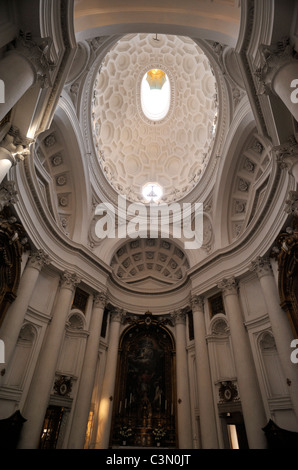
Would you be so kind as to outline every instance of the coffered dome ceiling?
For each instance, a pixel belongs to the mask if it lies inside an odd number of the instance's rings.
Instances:
[[[105,58],[95,80],[93,92],[92,115],[94,141],[102,171],[108,181],[117,192],[136,202],[143,201],[142,188],[148,183],[158,183],[163,191],[162,201],[167,202],[178,200],[188,194],[199,182],[209,161],[215,134],[218,104],[215,78],[208,59],[196,43],[189,38],[184,37],[148,34],[126,35],[114,45]],[[168,112],[161,120],[151,120],[144,114],[141,101],[141,84],[144,76],[150,69],[159,69],[166,73],[170,86],[170,99]]]

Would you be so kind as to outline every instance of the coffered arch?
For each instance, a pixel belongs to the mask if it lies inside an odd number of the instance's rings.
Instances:
[[[46,206],[50,214],[49,218],[53,218],[60,229],[67,237],[75,241],[84,242],[89,221],[87,208],[90,207],[90,199],[89,186],[87,181],[88,173],[83,147],[80,141],[80,135],[78,126],[72,110],[66,100],[61,100],[56,112],[51,126],[49,130],[39,135],[35,145],[35,170],[40,190],[39,197],[42,204]]]

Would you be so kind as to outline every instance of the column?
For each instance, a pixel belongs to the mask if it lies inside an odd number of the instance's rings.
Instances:
[[[0,183],[1,183],[9,171],[11,167],[15,164],[15,160],[12,154],[6,148],[0,147]]]
[[[269,258],[263,257],[259,257],[254,261],[252,263],[252,270],[256,272],[258,276],[267,308],[268,315],[270,320],[272,331],[281,363],[285,376],[291,398],[294,411],[298,419],[298,374],[297,365],[291,362],[290,357],[292,351],[291,342],[294,339],[291,327],[287,316],[280,306],[280,301],[277,287]]]
[[[267,423],[267,419],[265,414],[251,350],[248,335],[245,328],[238,296],[238,285],[234,277],[229,279],[224,279],[218,286],[222,291],[230,329],[236,370],[241,402],[247,437],[250,449],[261,449],[267,447],[265,435],[262,429]]]
[[[17,297],[8,310],[2,324],[0,332],[0,338],[4,341],[5,347],[5,363],[4,368],[8,366],[14,351],[17,341],[30,301],[32,295],[40,272],[44,265],[50,263],[50,260],[47,254],[45,254],[43,250],[39,250],[36,252],[32,253],[28,260],[26,267],[20,280]],[[4,382],[4,377],[1,377],[2,381]]]
[[[100,293],[95,296],[93,306],[89,330],[89,334],[80,381],[79,388],[76,400],[76,404],[73,418],[71,431],[68,446],[71,449],[83,449],[84,447],[85,437],[89,414],[95,375],[98,356],[98,351],[103,315],[106,302],[106,294]]]
[[[120,328],[124,314],[123,310],[119,309],[115,309],[110,314],[110,325],[109,344],[107,354],[104,378],[102,388],[98,419],[98,427],[96,443],[96,448],[101,449],[107,449],[109,444],[113,402],[116,376],[118,353]]]
[[[39,443],[40,435],[44,418],[48,404],[51,391],[61,344],[65,331],[65,324],[73,298],[74,289],[79,284],[80,280],[77,275],[65,271],[61,276],[60,289],[49,326],[45,336],[44,344],[42,346],[38,360],[22,414],[27,420],[23,427],[19,444],[19,448],[24,449],[36,449]]]
[[[42,88],[46,86],[50,83],[50,72],[53,68],[53,64],[50,58],[49,38],[41,38],[39,44],[27,36],[21,35],[15,40],[15,46],[11,45],[10,49],[0,62],[0,78],[4,87],[4,103],[0,103],[0,120],[4,118],[14,105],[19,101],[29,88],[33,86],[36,81],[39,80]]]
[[[10,49],[0,61],[0,89],[1,95],[0,112],[0,121],[4,118],[32,86],[39,82],[41,88],[47,88],[51,83],[51,72],[54,67],[53,63],[50,58],[50,38],[41,38],[38,44],[26,35],[21,35],[10,45]],[[12,166],[15,165],[19,159],[23,159],[29,153],[28,146],[30,142],[25,134],[20,141],[19,135],[16,144],[12,135],[7,135],[0,144],[0,184]],[[27,135],[27,129],[22,132]],[[33,134],[30,138],[34,138]]]
[[[279,43],[271,45],[260,45],[261,64],[255,73],[259,80],[259,93],[264,93],[268,91],[272,92],[280,98],[297,121],[298,119],[297,94],[296,89],[298,85],[298,61],[295,57],[295,52],[293,46],[289,43],[289,39],[287,38],[280,41]]]
[[[178,429],[179,449],[187,448],[190,449],[193,447],[192,437],[190,402],[189,379],[188,374],[188,367],[186,345],[186,314],[180,310],[173,313],[172,317],[175,323],[176,343],[176,350],[177,396],[177,413]]]
[[[204,302],[202,297],[196,295],[192,297],[191,302],[192,306],[194,330],[194,337],[196,358],[197,376],[199,400],[200,422],[202,445],[202,449],[213,449],[218,448],[217,432],[214,408],[213,393],[211,379],[209,359],[206,338],[206,332],[204,316]]]

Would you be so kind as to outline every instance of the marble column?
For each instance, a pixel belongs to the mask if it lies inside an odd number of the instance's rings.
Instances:
[[[176,358],[177,390],[177,411],[178,433],[179,449],[189,449],[193,448],[191,421],[190,394],[189,385],[188,366],[186,344],[186,315],[183,311],[179,310],[173,313],[172,316],[175,326],[176,340]]]
[[[267,447],[267,443],[262,428],[267,424],[267,420],[264,409],[256,373],[254,362],[247,332],[245,327],[238,295],[238,284],[235,278],[225,279],[217,285],[223,291],[223,297],[231,334],[231,338],[237,376],[237,380],[248,442],[250,449],[262,449]]]
[[[113,404],[118,355],[120,327],[123,320],[124,314],[123,310],[119,309],[115,309],[110,314],[110,323],[109,344],[107,354],[105,369],[98,416],[98,426],[96,442],[96,448],[101,449],[107,449],[109,445]]]
[[[50,260],[47,254],[43,250],[39,250],[32,253],[27,262],[25,269],[21,278],[18,290],[17,297],[9,308],[3,321],[0,331],[0,339],[4,340],[5,348],[5,363],[3,368],[7,368],[15,349],[20,331],[36,284],[39,275],[44,265],[49,264]],[[5,375],[0,380],[2,380],[1,384],[5,383]]]
[[[292,352],[291,343],[294,338],[292,330],[287,316],[280,306],[280,302],[278,290],[274,276],[269,258],[265,257],[259,257],[253,261],[251,269],[256,272],[260,282],[271,325],[272,331],[283,370],[294,410],[297,418],[298,418],[298,372],[297,365],[292,363],[290,359],[291,353]]]
[[[34,41],[27,35],[20,35],[10,46],[8,50],[0,61],[0,80],[1,92],[0,113],[0,120],[2,120],[27,92],[31,88],[37,83],[39,84],[35,93],[36,97],[41,89],[45,88],[51,85],[51,75],[54,65],[50,57],[50,38],[41,38],[38,43]],[[25,126],[22,118],[17,119],[14,114],[14,126],[24,127],[21,132],[25,135],[20,139],[20,134],[15,143],[13,135],[8,134],[0,143],[0,184],[5,177],[12,166],[29,154],[28,145],[35,136],[34,131],[28,140],[28,124]]]
[[[83,449],[84,447],[85,437],[88,420],[91,401],[98,356],[98,352],[100,337],[103,315],[107,297],[105,293],[99,293],[95,295],[89,330],[89,335],[87,343],[78,392],[77,395],[75,408],[69,440],[68,444],[68,448],[73,449]]]
[[[202,297],[196,295],[191,298],[192,311],[193,313],[194,337],[197,374],[197,380],[199,400],[200,424],[201,431],[202,449],[214,449],[218,448],[218,443],[216,423],[214,408],[213,394],[207,345],[206,340],[206,331],[204,315],[204,301]]]
[[[57,362],[63,337],[65,332],[65,326],[67,318],[71,305],[75,288],[81,281],[75,273],[64,272],[61,276],[59,294],[54,309],[37,362],[22,414],[27,420],[23,427],[19,444],[19,449],[36,449],[39,444],[41,430],[47,408],[55,374]]]

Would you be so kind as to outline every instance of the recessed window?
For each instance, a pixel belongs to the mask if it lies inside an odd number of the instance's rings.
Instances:
[[[170,84],[169,79],[166,73],[159,69],[151,69],[143,77],[141,85],[141,101],[142,109],[146,117],[153,121],[158,121],[163,119],[168,113],[170,106]]]
[[[143,186],[142,192],[143,196],[147,203],[148,202],[158,202],[161,198],[163,194],[163,191],[161,186],[157,183],[148,183]]]

